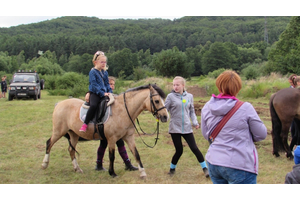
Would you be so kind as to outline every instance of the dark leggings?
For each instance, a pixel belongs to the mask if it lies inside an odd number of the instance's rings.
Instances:
[[[95,115],[96,111],[97,108],[100,101],[101,101],[101,97],[100,97],[94,93],[90,93],[90,108],[88,109],[84,123],[87,124],[92,120]]]
[[[103,162],[103,159],[108,143],[106,139],[102,140],[100,140],[100,146],[98,147],[97,154],[97,163],[99,163],[99,164]],[[118,149],[118,151],[124,162],[125,163],[126,163],[130,162],[125,146],[124,141],[121,139],[116,142]]]
[[[183,137],[188,144],[192,152],[193,152],[197,159],[199,163],[200,163],[204,162],[204,158],[197,146],[194,138],[193,133],[187,134],[175,134],[171,133],[172,140],[174,144],[176,152],[175,153],[172,159],[172,164],[176,165],[183,152],[183,147],[181,137]]]

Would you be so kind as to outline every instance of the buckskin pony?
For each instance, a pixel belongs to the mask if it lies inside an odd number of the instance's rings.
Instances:
[[[114,171],[115,147],[116,141],[122,138],[128,145],[128,146],[136,160],[140,173],[140,177],[145,178],[146,174],[138,152],[135,143],[134,137],[135,129],[133,124],[140,113],[145,110],[150,111],[156,118],[162,122],[167,122],[169,117],[168,113],[165,107],[164,102],[165,94],[157,85],[147,85],[130,89],[123,93],[115,97],[115,101],[111,106],[111,110],[112,114],[104,125],[104,133],[107,140],[109,149],[109,174],[113,177],[117,176]],[[83,122],[81,122],[79,116],[80,109],[84,101],[79,99],[73,98],[59,102],[56,106],[53,113],[53,132],[51,137],[46,141],[46,153],[41,167],[45,170],[48,166],[50,158],[50,151],[54,144],[63,136],[67,133],[69,134],[69,148],[68,148],[71,158],[74,170],[77,172],[83,172],[77,162],[75,155],[77,142],[80,137],[88,140],[101,139],[99,135],[94,133],[94,124],[90,122],[86,133],[78,132]]]
[[[271,119],[272,125],[272,131],[271,131],[273,146],[273,155],[279,158],[279,151],[282,150],[286,152],[286,157],[292,159],[293,159],[293,154],[292,156],[291,150],[288,144],[288,137],[289,129],[293,120],[295,120],[295,124],[296,132],[298,138],[296,144],[300,144],[299,127],[300,129],[300,89],[296,88],[285,88],[280,90],[276,93],[271,96],[269,104],[270,108]]]

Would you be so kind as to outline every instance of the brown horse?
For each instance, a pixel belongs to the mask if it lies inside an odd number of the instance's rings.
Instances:
[[[140,113],[144,110],[149,110],[158,119],[162,122],[167,122],[169,117],[169,116],[164,104],[165,93],[156,85],[146,85],[139,87],[130,89],[116,97],[115,96],[115,101],[111,106],[111,110],[112,114],[104,125],[104,133],[108,142],[110,163],[109,168],[109,174],[113,177],[117,176],[114,171],[115,147],[116,141],[122,138],[128,145],[137,162],[140,173],[140,177],[147,177],[138,152],[136,148],[134,137],[135,129],[133,123]],[[83,122],[79,118],[80,109],[84,101],[74,98],[72,99],[68,99],[58,103],[55,108],[53,114],[53,133],[50,139],[46,143],[46,153],[43,161],[42,168],[46,169],[49,163],[50,151],[53,145],[63,136],[68,133],[70,137],[69,143],[70,145],[68,150],[70,154],[74,170],[77,172],[83,172],[78,165],[75,155],[75,148],[79,138],[83,138],[87,140],[100,139],[99,135],[94,133],[94,124],[90,122],[86,133],[78,132]]]
[[[287,158],[293,159],[293,154],[292,156],[291,150],[288,144],[288,135],[291,124],[294,119],[296,132],[298,139],[297,144],[300,144],[299,138],[299,133],[298,126],[300,129],[300,89],[289,88],[285,88],[280,90],[276,93],[271,96],[269,106],[270,106],[270,110],[272,125],[272,130],[271,132],[273,144],[273,153],[276,157],[280,156],[278,152],[280,150],[285,150]]]

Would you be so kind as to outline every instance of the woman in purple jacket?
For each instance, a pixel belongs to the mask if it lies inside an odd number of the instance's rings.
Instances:
[[[256,184],[258,171],[258,154],[254,142],[260,141],[266,138],[267,132],[266,127],[260,119],[253,106],[249,103],[245,102],[228,121],[210,146],[205,158],[208,165],[209,174],[213,183],[216,184],[224,184],[228,183],[235,184]],[[201,127],[203,136],[208,140],[211,133],[218,123],[231,108],[235,105],[238,100],[236,97],[242,86],[242,81],[238,74],[233,71],[227,70],[220,75],[216,80],[216,85],[220,93],[218,96],[212,95],[211,99],[207,102],[201,111]]]

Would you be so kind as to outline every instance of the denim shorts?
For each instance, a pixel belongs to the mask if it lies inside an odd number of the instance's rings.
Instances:
[[[214,165],[213,165],[208,162],[207,163],[208,169],[210,177],[214,185],[215,184],[256,184],[257,182],[257,174],[241,170],[225,167]]]

